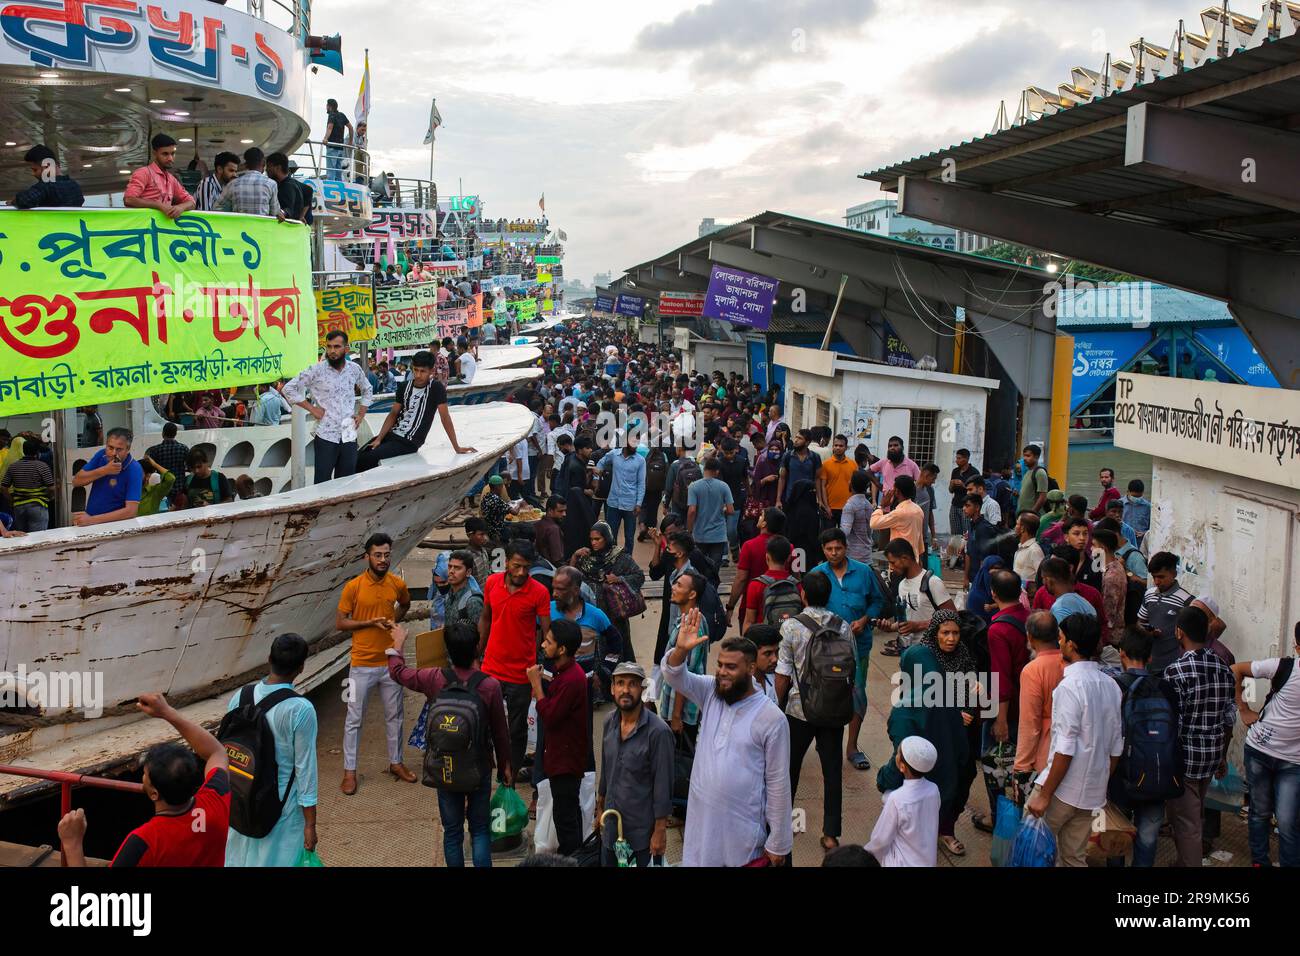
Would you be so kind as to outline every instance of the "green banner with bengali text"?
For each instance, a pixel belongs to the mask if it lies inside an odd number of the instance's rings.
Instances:
[[[293,375],[316,360],[318,331],[312,285],[309,232],[305,226],[261,217],[215,213],[187,213],[173,221],[151,210],[79,209],[0,212],[0,417],[170,393],[252,384]]]

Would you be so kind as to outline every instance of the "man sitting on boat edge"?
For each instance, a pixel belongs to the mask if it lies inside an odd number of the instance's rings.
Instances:
[[[433,378],[435,361],[431,352],[423,349],[413,357],[411,379],[398,384],[394,402],[377,436],[359,453],[356,471],[361,472],[374,468],[384,459],[416,452],[423,446],[433,421],[434,413],[438,414],[454,450],[458,454],[474,453],[477,449],[460,446],[448,405],[445,385]]]

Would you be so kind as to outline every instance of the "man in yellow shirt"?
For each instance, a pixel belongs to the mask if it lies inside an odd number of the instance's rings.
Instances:
[[[856,462],[846,457],[848,439],[843,435],[836,435],[833,440],[831,456],[822,463],[817,476],[817,493],[822,511],[829,514],[835,527],[839,526],[844,507],[851,495],[851,481],[853,473],[858,470]]]
[[[388,772],[404,782],[414,782],[417,777],[403,764],[403,690],[389,675],[385,650],[392,645],[391,631],[403,619],[410,606],[410,594],[402,578],[390,573],[392,542],[388,535],[376,532],[364,542],[368,569],[344,586],[336,617],[336,629],[352,633],[351,665],[346,685],[348,703],[344,731],[344,772],[340,790],[346,795],[356,794],[357,786],[357,749],[366,703],[371,691],[377,687],[384,705],[389,762]]]
[[[881,500],[881,506],[874,511],[869,522],[872,531],[890,530],[890,540],[903,539],[910,543],[919,560],[923,562],[926,551],[924,543],[924,510],[914,502],[916,494],[915,480],[905,474],[895,477],[893,489],[884,493]]]

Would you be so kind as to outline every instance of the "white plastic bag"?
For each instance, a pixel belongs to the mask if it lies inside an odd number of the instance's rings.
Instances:
[[[534,831],[535,851],[540,852],[555,852],[558,847],[558,836],[554,824],[554,803],[550,787],[550,779],[545,779],[537,785],[537,810]],[[596,775],[593,770],[585,773],[580,786],[579,798],[584,835],[590,833],[594,826],[596,795]]]
[[[527,731],[526,754],[535,754],[537,741],[537,708],[535,700],[530,700],[527,718]]]
[[[534,843],[536,853],[553,852],[558,848],[558,837],[554,828],[553,813],[553,799],[551,794],[549,778],[540,782],[536,788],[537,800],[534,830]]]

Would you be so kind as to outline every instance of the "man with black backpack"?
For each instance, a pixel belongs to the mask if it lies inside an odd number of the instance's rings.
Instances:
[[[1115,676],[1123,693],[1121,707],[1124,747],[1119,763],[1110,778],[1108,797],[1130,815],[1136,830],[1133,846],[1133,867],[1154,867],[1159,830],[1165,819],[1165,801],[1182,794],[1183,764],[1181,747],[1178,739],[1179,709],[1177,696],[1169,683],[1147,671],[1154,639],[1150,634],[1131,626],[1125,630],[1118,646],[1123,672]]]
[[[890,602],[884,586],[876,571],[869,565],[849,559],[847,551],[847,537],[841,528],[832,528],[822,532],[819,539],[826,560],[812,569],[823,573],[831,583],[831,593],[827,605],[828,609],[847,622],[854,636],[858,664],[854,681],[855,690],[852,716],[849,721],[849,732],[846,744],[846,759],[858,770],[870,770],[870,761],[857,747],[858,736],[867,707],[867,671],[873,639],[872,622],[885,614]]]
[[[302,850],[313,851],[317,844],[317,718],[313,703],[293,690],[293,683],[302,671],[309,653],[307,642],[297,633],[282,633],[273,640],[269,656],[270,674],[262,680],[245,686],[232,696],[217,735],[232,762],[231,830],[226,844],[226,866],[294,866]]]
[[[778,627],[787,619],[801,613],[804,605],[797,583],[788,568],[793,548],[789,540],[780,534],[769,537],[766,548],[766,572],[748,583],[745,599],[746,609],[745,618],[742,624],[742,634],[747,634],[752,627],[760,623]]]
[[[809,745],[815,742],[823,774],[824,801],[821,845],[824,852],[837,848],[841,832],[843,788],[840,753],[845,727],[855,717],[855,676],[857,668],[857,644],[851,624],[828,608],[832,592],[830,574],[816,569],[803,578],[805,610],[782,623],[776,675],[776,692],[790,727],[790,791],[793,799],[797,792],[801,766]]]
[[[449,625],[445,638],[450,667],[413,669],[404,663],[405,629],[398,625],[392,630],[392,646],[386,650],[389,676],[399,685],[425,694],[430,702],[426,726],[422,783],[438,791],[439,814],[443,830],[444,859],[448,867],[464,867],[464,824],[469,823],[473,864],[477,868],[491,866],[491,799],[493,767],[499,765],[503,786],[513,786],[513,770],[510,760],[510,738],[500,682],[477,669],[478,631],[474,625],[461,623]]]

